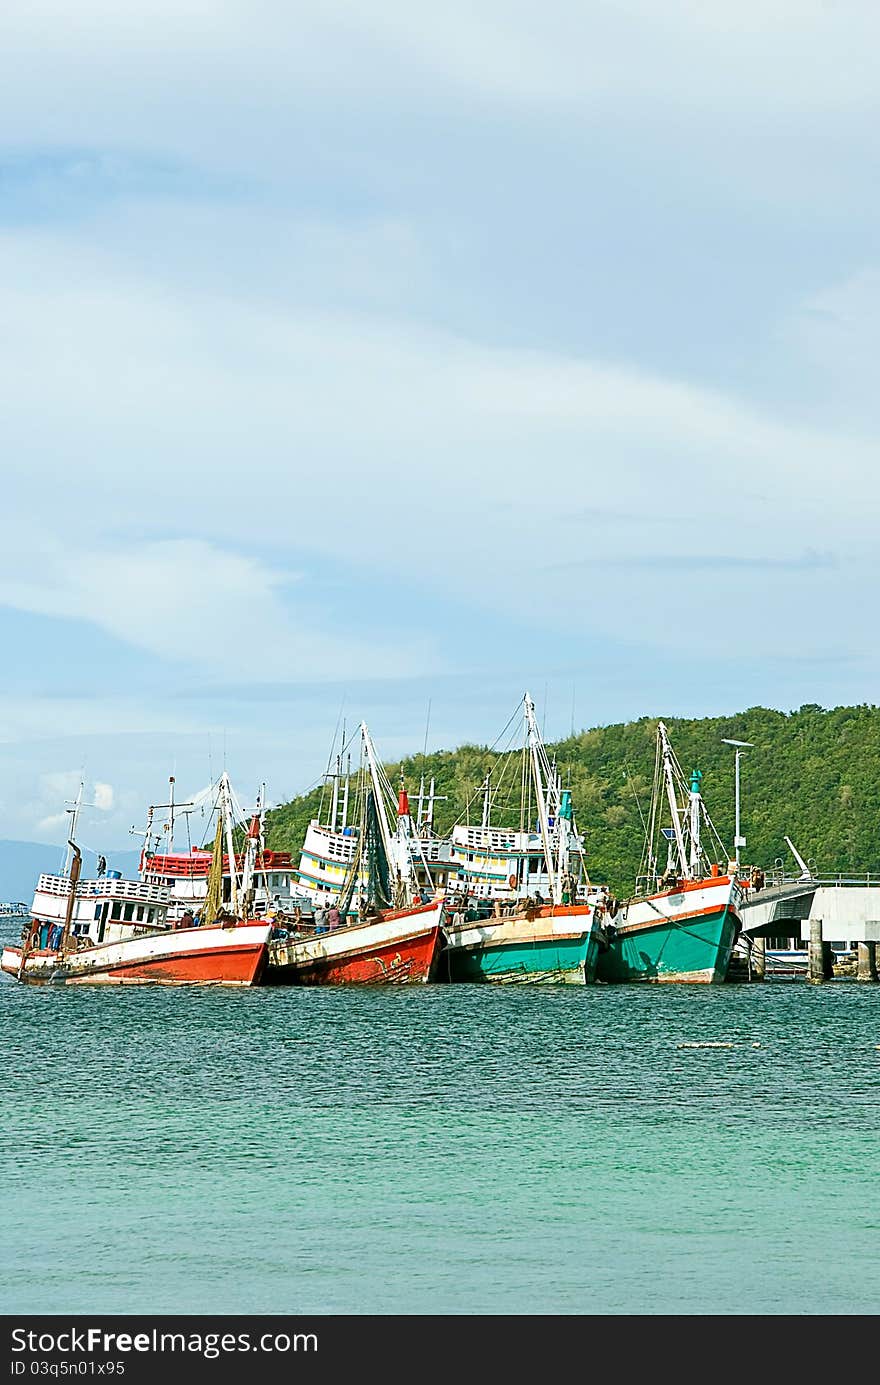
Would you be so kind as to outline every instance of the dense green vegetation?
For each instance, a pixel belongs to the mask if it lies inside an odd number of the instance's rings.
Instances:
[[[779,857],[792,869],[796,868],[784,840],[787,834],[819,873],[880,871],[880,708],[867,705],[826,709],[810,704],[788,714],[760,707],[733,716],[692,720],[665,719],[678,759],[686,772],[697,766],[703,773],[703,796],[722,839],[732,852],[734,817],[734,751],[721,740],[730,737],[755,743],[741,758],[742,830],[748,841],[743,860],[769,867]],[[591,878],[608,881],[616,892],[630,892],[642,851],[642,830],[633,790],[647,813],[653,771],[656,719],[646,719],[586,731],[550,746],[572,791],[578,827],[585,837]],[[442,831],[458,820],[480,821],[480,785],[488,769],[501,786],[492,820],[518,825],[520,809],[519,756],[502,758],[485,747],[466,745],[456,750],[414,756],[387,768],[393,784],[402,770],[411,793],[423,774],[436,777],[438,793],[448,797],[436,807],[436,827]],[[309,819],[319,813],[320,789],[271,812],[268,822],[268,845],[299,851]]]

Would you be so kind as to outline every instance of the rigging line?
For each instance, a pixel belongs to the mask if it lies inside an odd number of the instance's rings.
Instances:
[[[422,754],[423,760],[426,758],[431,711],[432,699],[429,698],[427,710],[425,735]]]
[[[650,824],[641,863],[640,875],[657,876],[657,855],[659,847],[659,821],[661,809],[661,783],[662,775],[660,742],[655,730],[655,760],[652,783],[650,814]]]
[[[512,730],[503,749],[498,749],[499,744],[521,709],[521,705],[511,716],[491,747],[485,751],[482,764],[485,765],[490,755],[494,757],[486,772],[491,775],[501,762],[502,771],[498,781],[498,789],[503,782],[505,773],[509,764],[514,740],[518,732],[516,727]],[[459,826],[470,817],[471,805],[485,782],[486,774],[484,773],[478,783],[474,785],[472,795],[466,784],[464,812],[455,819],[453,826]]]
[[[209,833],[208,829],[215,812],[219,810],[219,785],[217,788],[217,796],[207,815],[205,826],[205,831],[201,845],[199,849],[204,850],[208,839]]]
[[[360,734],[360,723],[358,723],[352,732],[340,747],[340,756],[344,755],[349,751]]]
[[[519,762],[519,749],[515,757],[512,743],[514,735],[511,735],[510,742],[503,753],[505,758],[502,762],[502,768],[497,780],[492,801],[493,805],[497,805],[499,801],[499,796],[507,774],[512,765]],[[507,794],[502,806],[505,811],[511,807],[511,800],[516,784],[516,777],[511,774],[507,790]]]
[[[642,810],[631,774],[629,769],[628,762],[624,758],[624,771],[630,787],[637,809],[642,827],[644,836],[647,837],[647,823]]]
[[[342,721],[345,706],[346,694],[344,693],[342,699],[329,751],[326,769],[321,779],[322,789],[318,812],[318,822],[322,821],[327,783],[331,770],[336,743]],[[339,753],[344,753],[344,749]]]

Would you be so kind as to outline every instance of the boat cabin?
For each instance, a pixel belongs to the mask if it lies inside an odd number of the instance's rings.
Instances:
[[[169,926],[168,916],[169,896],[168,890],[148,882],[123,879],[119,872],[109,872],[106,876],[77,882],[71,926],[71,935],[97,943],[117,941],[144,932],[160,931]],[[64,927],[72,881],[66,876],[41,874],[37,883],[31,913],[33,919],[46,927],[45,946],[53,945],[51,930]]]
[[[142,871],[144,881],[166,889],[170,895],[169,918],[176,921],[187,911],[197,914],[206,896],[212,853],[201,848],[193,848],[189,853],[151,854],[145,856]],[[304,900],[294,883],[296,873],[290,852],[266,850],[257,857],[254,872],[254,913],[259,916],[272,909],[288,912]],[[228,869],[228,855],[223,855],[223,898],[226,903],[231,900],[231,879]],[[236,868],[240,873],[244,864],[244,856],[236,853]]]

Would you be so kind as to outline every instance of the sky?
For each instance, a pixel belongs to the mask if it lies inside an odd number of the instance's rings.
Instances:
[[[640,715],[717,715],[750,707],[878,701],[880,259],[876,165],[880,8],[866,0],[542,0],[449,0],[440,8],[373,0],[7,0],[0,11],[0,456],[3,464],[0,723],[0,837],[62,841],[67,802],[85,780],[84,844],[126,847],[174,773],[183,797],[227,767],[244,802],[265,779],[270,802],[283,801],[320,778],[338,722],[366,719],[385,756],[494,739],[529,687],[548,737]]]

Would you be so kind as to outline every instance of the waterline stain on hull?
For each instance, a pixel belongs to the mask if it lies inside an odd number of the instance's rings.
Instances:
[[[406,909],[387,911],[376,919],[353,924],[313,936],[274,940],[270,944],[266,980],[268,984],[332,985],[423,984],[432,978],[438,954],[444,907],[442,901]]]
[[[268,980],[272,983],[283,983],[310,986],[329,985],[424,984],[430,979],[439,938],[439,926],[419,937],[393,941],[381,947],[373,947],[367,952],[350,956],[312,958],[289,968],[290,975],[284,975],[284,969],[270,966]]]

